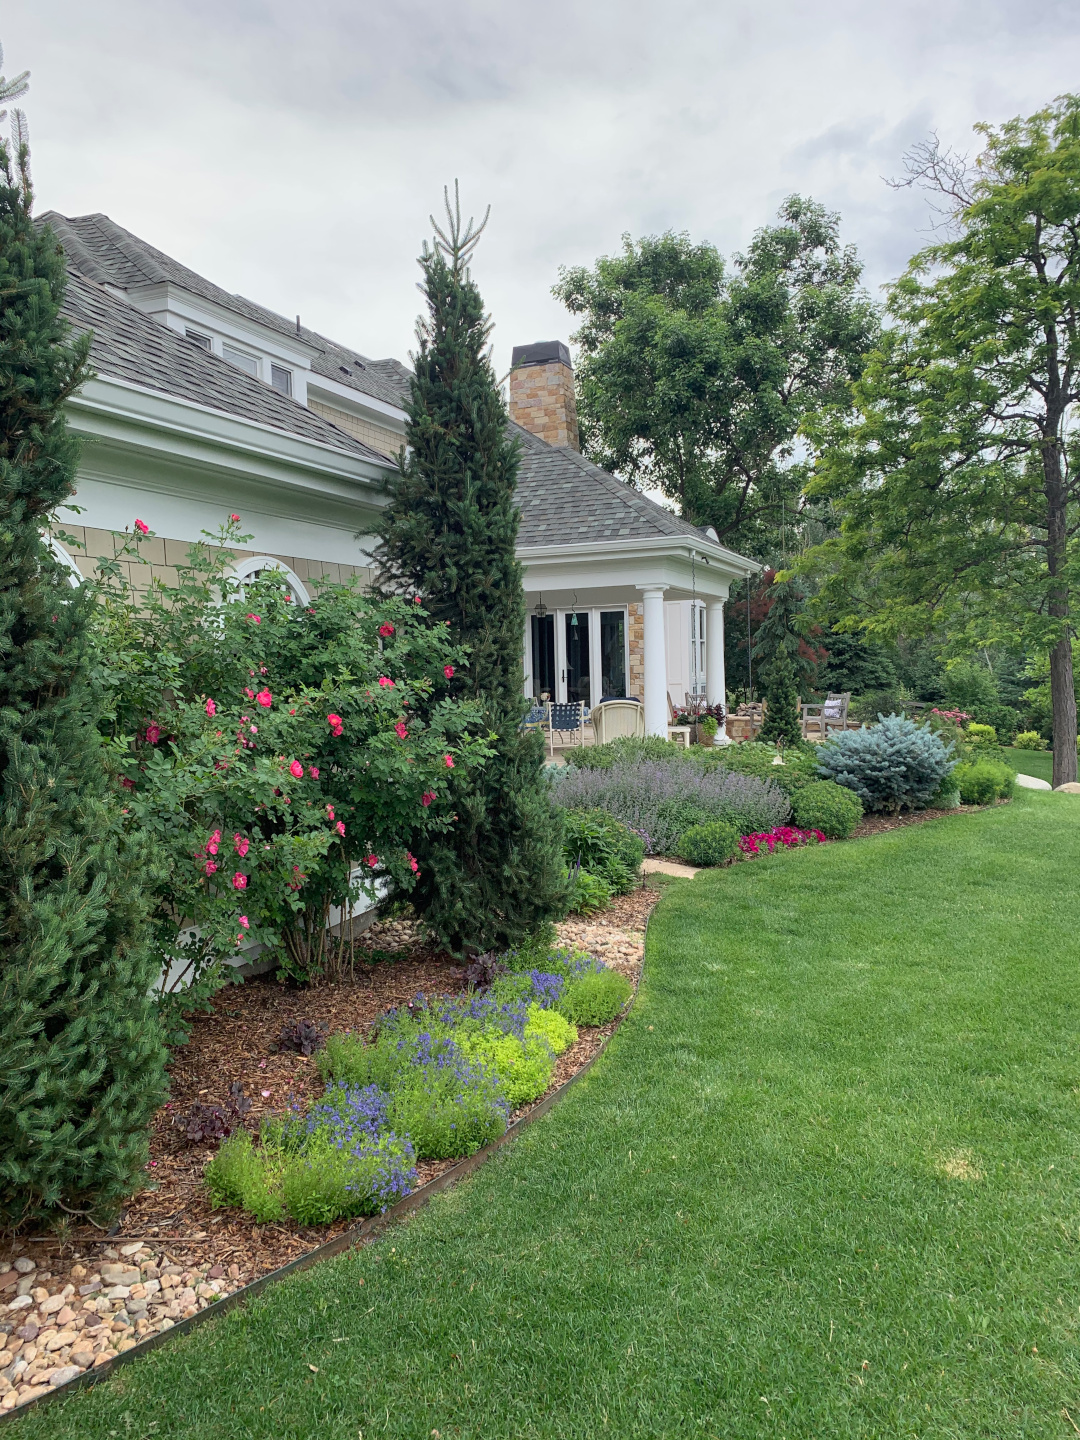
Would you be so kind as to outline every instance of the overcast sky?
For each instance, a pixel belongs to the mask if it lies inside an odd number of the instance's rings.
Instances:
[[[619,248],[620,236],[684,229],[728,252],[740,248],[792,190],[841,211],[843,237],[859,246],[871,289],[894,274],[925,239],[926,199],[884,186],[908,146],[934,129],[957,148],[973,148],[972,124],[1029,113],[1064,90],[1080,88],[1080,6],[1073,0],[894,0],[890,3],[666,0],[383,0],[12,0],[0,9],[6,75],[32,70],[27,102],[38,207],[72,215],[100,211],[207,276],[372,356],[408,356],[418,304],[415,258],[445,183],[459,176],[466,209],[493,211],[474,269],[496,323],[496,363],[505,370],[512,344],[569,337],[573,321],[549,294],[561,264],[588,263]]]

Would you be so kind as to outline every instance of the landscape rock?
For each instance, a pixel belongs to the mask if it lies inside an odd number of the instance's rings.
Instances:
[[[1080,794],[1080,783],[1074,782],[1067,782],[1054,788],[1054,793]]]
[[[54,1387],[63,1384],[75,1378],[82,1373],[81,1367],[71,1364],[52,1371],[49,1382]]]
[[[13,1313],[25,1309],[31,1308],[34,1302],[32,1298],[28,1294],[19,1296],[9,1304],[7,1308],[9,1313]]]
[[[30,1274],[36,1270],[36,1263],[28,1257],[20,1257],[15,1260],[14,1265],[15,1271],[22,1275]]]

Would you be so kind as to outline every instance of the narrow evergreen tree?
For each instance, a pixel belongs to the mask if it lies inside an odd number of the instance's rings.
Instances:
[[[796,744],[802,739],[795,670],[789,655],[784,649],[780,649],[766,671],[765,716],[759,735],[760,740],[780,745]]]
[[[146,947],[141,854],[123,839],[117,806],[110,802],[88,677],[88,596],[73,590],[41,537],[52,511],[73,493],[78,444],[67,430],[62,405],[88,377],[88,339],[71,340],[59,312],[67,277],[56,236],[33,226],[25,122],[16,110],[11,148],[0,141],[0,1223],[13,1224],[60,1211],[108,1211],[133,1190],[145,1161],[148,1123],[163,1093],[165,1057],[148,991],[154,975]],[[0,92],[9,99],[13,87],[0,79]]]
[[[456,187],[453,207],[446,196],[447,229],[434,224],[435,242],[420,258],[428,314],[419,321],[407,429],[408,447],[380,530],[379,583],[383,588],[418,592],[431,616],[448,624],[455,639],[471,648],[468,668],[453,679],[453,693],[479,700],[488,727],[498,736],[495,755],[471,777],[449,773],[449,803],[456,820],[451,832],[416,842],[420,873],[412,899],[434,933],[451,951],[509,947],[559,913],[566,896],[560,822],[542,773],[543,749],[539,735],[518,730],[524,708],[522,656],[525,610],[521,568],[514,553],[519,521],[514,499],[519,456],[489,357],[490,322],[468,265],[484,225],[462,227]]]

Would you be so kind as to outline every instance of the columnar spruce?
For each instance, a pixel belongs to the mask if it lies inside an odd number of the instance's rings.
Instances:
[[[41,538],[50,516],[73,492],[78,445],[66,427],[62,406],[88,376],[88,339],[72,340],[59,312],[65,289],[64,261],[54,234],[33,225],[24,121],[16,111],[13,144],[0,144],[0,956],[0,1221],[11,1224],[53,1212],[109,1209],[133,1189],[145,1161],[148,1122],[162,1094],[164,1055],[148,990],[153,975],[146,947],[141,856],[122,839],[117,808],[107,791],[88,673],[87,608],[91,598],[73,589]]]
[[[412,902],[441,941],[457,953],[470,944],[485,948],[510,946],[558,913],[566,899],[560,823],[542,774],[543,754],[539,736],[521,733],[525,610],[521,568],[514,554],[519,519],[514,500],[519,455],[489,357],[490,321],[468,266],[482,227],[462,229],[456,199],[445,231],[435,226],[435,243],[420,258],[428,314],[419,321],[407,427],[408,447],[381,530],[380,582],[385,588],[414,592],[433,616],[447,624],[454,639],[470,647],[469,665],[451,679],[451,692],[479,700],[496,749],[483,770],[469,778],[450,775],[446,803],[457,819],[445,836],[417,837],[415,851],[421,868]]]

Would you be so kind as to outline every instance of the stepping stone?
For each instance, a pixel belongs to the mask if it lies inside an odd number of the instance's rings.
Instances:
[[[1068,782],[1055,788],[1055,793],[1080,794],[1080,783],[1074,782]]]
[[[1025,789],[1048,791],[1052,790],[1050,783],[1036,777],[1024,774],[1017,774],[1016,781],[1018,786]]]
[[[643,862],[642,867],[643,873],[661,873],[681,878],[693,878],[698,872],[698,867],[667,860],[652,858],[646,858]]]

